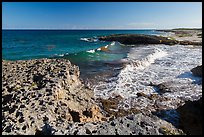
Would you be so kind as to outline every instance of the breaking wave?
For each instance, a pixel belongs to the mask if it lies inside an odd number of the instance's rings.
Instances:
[[[133,48],[128,55],[128,60],[132,63],[128,65],[127,64],[126,69],[130,70],[127,68],[134,69],[143,69],[147,67],[151,64],[155,62],[155,60],[163,57],[167,55],[167,52],[160,50],[162,49],[156,48],[144,47],[140,49]]]
[[[94,48],[93,50],[89,50],[85,52],[91,53],[94,53],[95,52]]]
[[[77,61],[77,62],[92,61],[107,61],[118,60],[122,58],[124,58],[122,57],[126,55],[124,54],[125,55],[121,54],[123,55],[117,54],[113,54],[115,53],[109,52],[113,49],[109,49],[114,47],[115,48],[119,46],[114,42],[111,43],[106,45],[98,48],[90,49],[82,51],[75,53],[56,54],[50,57],[53,58],[51,57],[57,58],[55,57],[60,58],[65,58],[70,60],[74,62]]]
[[[163,83],[169,88],[170,88],[171,92],[164,93],[163,95],[158,95],[169,98],[169,100],[162,104],[172,108],[176,107],[174,103],[178,104],[183,101],[190,100],[195,100],[199,99],[202,95],[202,85],[197,83],[202,82],[202,78],[193,76],[190,70],[198,65],[202,64],[202,48],[193,48],[189,46],[184,46],[178,45],[174,46],[162,45],[148,45],[150,46],[136,47],[130,51],[126,60],[128,62],[126,66],[122,69],[118,75],[107,82],[101,82],[94,87],[95,96],[98,98],[104,98],[106,99],[110,97],[114,94],[116,95],[118,94],[125,98],[125,102],[126,106],[133,107],[137,105],[139,109],[144,108],[154,103],[147,99],[142,99],[138,97],[137,93],[143,93],[149,96],[153,94],[158,94],[158,93],[154,86],[151,86],[150,83],[158,84]]]
[[[81,41],[92,42],[97,42],[99,40],[95,37],[93,38],[80,38]]]

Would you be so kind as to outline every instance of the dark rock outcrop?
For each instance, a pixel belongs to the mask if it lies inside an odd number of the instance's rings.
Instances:
[[[186,41],[179,41],[179,44],[182,45],[194,45],[201,46],[202,44],[202,42],[198,42]]]
[[[123,44],[129,44],[127,45],[136,44],[164,44],[173,45],[178,43],[177,41],[168,39],[168,38],[156,36],[150,35],[134,34],[116,34],[114,35],[106,36],[98,38],[100,39],[98,40],[107,41],[117,41]]]
[[[192,69],[191,68],[191,72],[193,73],[193,75],[197,76],[202,77],[202,65],[200,66],[198,66]]]
[[[112,95],[114,96],[107,99],[105,99],[99,98],[98,100],[101,104],[102,109],[104,110],[106,114],[109,118],[109,119],[113,117],[111,116],[116,117],[120,117],[125,116],[129,114],[135,114],[141,112],[138,109],[134,108],[127,109],[121,108],[119,108],[120,103],[123,99],[124,98],[119,95]]]
[[[135,34],[113,34],[115,35],[104,36],[100,37],[99,40],[104,41],[117,41],[123,44],[131,45],[136,44],[160,44],[173,45],[177,44],[186,45],[202,45],[202,43],[198,42],[185,41],[181,41],[170,39],[166,37],[151,35]]]
[[[185,103],[186,104],[182,106],[178,108],[177,107],[177,112],[178,111],[180,115],[180,119],[179,126],[186,134],[193,135],[202,135],[202,104],[202,98],[201,98],[197,101],[189,101]]]
[[[172,89],[169,88],[169,83],[165,82],[162,83],[158,84],[156,84],[150,83],[149,86],[153,86],[156,90],[158,92],[156,93],[163,94],[167,92],[174,92],[170,90]]]

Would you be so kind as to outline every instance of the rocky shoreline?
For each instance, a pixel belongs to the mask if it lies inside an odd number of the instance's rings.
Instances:
[[[160,134],[183,134],[183,132],[175,127],[171,124],[152,115],[145,115],[139,112],[132,111],[131,113],[124,114],[118,117],[111,115],[107,116],[94,98],[92,91],[86,87],[84,85],[79,79],[79,70],[77,66],[71,64],[68,60],[60,59],[42,59],[38,60],[16,61],[10,61],[2,60],[3,69],[2,78],[3,81],[2,86],[2,134],[13,134],[17,135],[26,134],[97,134],[142,134],[153,134],[151,135]]]
[[[12,61],[2,60],[2,134],[29,135],[27,134],[38,135],[38,134],[49,135],[103,135],[166,135],[189,134],[196,134],[195,132],[200,131],[200,119],[198,120],[198,128],[193,128],[192,131],[188,124],[186,126],[185,119],[189,119],[186,117],[186,113],[191,113],[191,116],[195,118],[195,112],[199,111],[202,105],[202,101],[201,103],[188,102],[186,106],[182,106],[183,104],[177,109],[181,115],[181,126],[177,127],[156,115],[153,113],[161,111],[165,108],[161,102],[169,99],[154,95],[148,96],[142,93],[138,93],[138,98],[151,100],[153,103],[143,110],[139,110],[134,108],[128,109],[122,109],[116,110],[123,99],[120,95],[116,95],[108,99],[96,99],[92,90],[87,84],[80,80],[80,72],[78,67],[72,64],[69,60],[63,59],[32,59],[34,60],[18,61]],[[123,44],[168,44],[166,45],[182,44],[182,41],[174,40],[165,37],[144,35],[134,35],[112,35],[99,38],[99,40],[112,41],[118,41]],[[194,75],[202,77],[202,66],[199,66],[191,70]],[[152,82],[150,86],[158,86],[161,92],[168,92],[168,88],[164,84],[154,85]],[[183,44],[198,45],[202,45],[203,42],[183,41]],[[193,106],[198,106],[198,110],[187,112],[188,109],[192,107],[191,103],[193,103]],[[172,99],[171,102],[175,103]]]
[[[164,30],[158,30],[156,31],[166,32],[170,34],[169,37],[173,39],[175,39],[179,41],[187,41],[185,40],[189,41],[198,42],[202,42],[202,28],[200,29],[180,28],[176,29]]]
[[[68,60],[50,59],[42,59],[38,60],[18,61],[2,61],[3,68],[2,79],[3,83],[2,88],[2,117],[3,133],[17,134],[17,132],[21,132],[25,134],[34,134],[37,130],[41,131],[44,123],[44,119],[46,119],[55,126],[62,122],[64,123],[69,122],[91,122],[102,121],[105,119],[101,113],[93,98],[93,92],[89,89],[84,87],[84,86],[79,79],[79,70],[77,66],[72,65]]]

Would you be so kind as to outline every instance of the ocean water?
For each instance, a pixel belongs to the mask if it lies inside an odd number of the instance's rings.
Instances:
[[[2,30],[2,47],[3,59],[12,60],[25,60],[30,59],[47,58],[68,55],[73,55],[78,54],[76,55],[82,54],[84,60],[84,52],[88,54],[93,52],[93,50],[111,43],[109,42],[103,42],[97,41],[97,37],[106,35],[115,34],[160,34],[162,33],[152,30]],[[86,40],[88,38],[93,38],[93,41]],[[99,61],[99,58],[95,59]],[[95,58],[88,58],[91,59]],[[103,58],[100,59],[103,60]]]
[[[23,60],[45,58],[63,58],[68,59],[74,64],[79,66],[81,73],[81,77],[86,77],[91,74],[106,71],[112,68],[104,63],[108,63],[107,62],[119,60],[126,57],[129,49],[125,47],[116,42],[110,42],[98,41],[97,37],[113,34],[138,34],[161,35],[165,33],[152,30],[2,30],[2,58],[8,60]]]

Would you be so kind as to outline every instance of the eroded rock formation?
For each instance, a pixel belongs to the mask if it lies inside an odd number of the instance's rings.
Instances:
[[[138,44],[160,44],[173,45],[177,44],[184,45],[202,45],[202,42],[183,41],[174,40],[166,37],[160,36],[151,35],[135,34],[113,34],[115,35],[104,36],[100,37],[99,40],[104,41],[117,41],[123,44],[131,45]]]
[[[3,134],[34,134],[38,131],[42,131],[43,124],[45,124],[43,120],[46,117],[50,125],[58,127],[56,126],[60,123],[73,122],[83,122],[102,121],[104,120],[99,108],[96,104],[93,97],[93,92],[89,89],[84,87],[84,86],[79,79],[79,68],[76,66],[71,64],[68,60],[58,59],[41,59],[39,60],[17,61],[2,61],[3,68],[2,79],[2,124]]]

